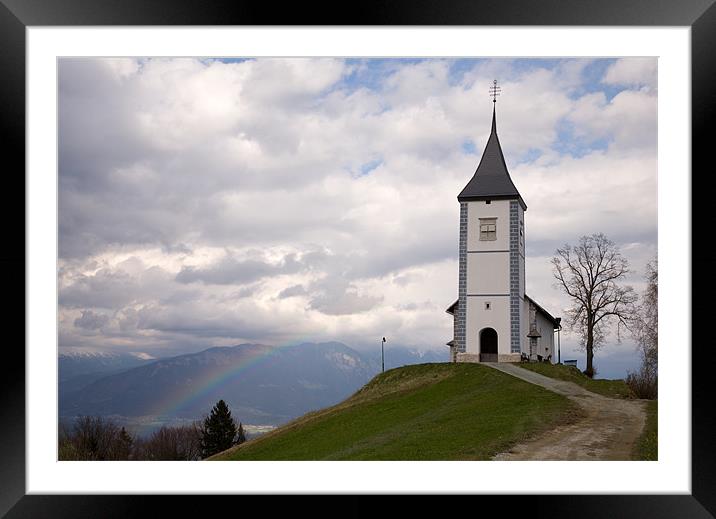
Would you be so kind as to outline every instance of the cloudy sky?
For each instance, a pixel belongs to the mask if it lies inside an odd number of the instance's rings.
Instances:
[[[242,60],[186,59],[61,59],[59,67],[59,348],[144,352],[154,356],[196,351],[212,346],[256,342],[278,345],[303,341],[337,340],[356,348],[375,348],[384,335],[390,344],[446,351],[453,325],[445,310],[457,297],[458,205],[456,196],[472,176],[489,133],[492,103],[487,91],[495,77],[503,90],[497,104],[498,131],[513,180],[526,202],[527,292],[556,316],[570,303],[553,284],[550,260],[557,246],[575,242],[580,235],[602,232],[617,243],[635,271],[628,282],[641,291],[645,263],[657,254],[657,108],[656,59],[409,59],[288,59]],[[610,338],[595,362],[617,377],[637,362],[632,343]],[[563,358],[584,358],[575,348],[576,336],[562,335]]]

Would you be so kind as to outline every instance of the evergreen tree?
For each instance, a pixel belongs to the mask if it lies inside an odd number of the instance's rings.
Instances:
[[[132,451],[132,447],[134,440],[124,427],[122,427],[119,433],[117,443],[117,459],[124,460],[129,460]]]
[[[205,458],[229,448],[234,444],[234,439],[237,432],[237,428],[227,404],[221,399],[212,409],[210,415],[204,420],[201,432],[201,445],[202,457]]]
[[[245,434],[243,428],[242,423],[240,422],[238,427],[236,440],[235,443],[237,445],[244,443],[246,440]]]

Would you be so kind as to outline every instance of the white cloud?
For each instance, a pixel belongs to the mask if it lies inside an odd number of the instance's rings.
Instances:
[[[625,90],[616,95],[611,101],[607,101],[604,93],[600,92],[583,96],[575,104],[568,118],[574,124],[576,136],[594,140],[604,139],[611,142],[613,148],[623,150],[645,147],[655,150],[657,139],[657,99],[655,94],[644,91]]]
[[[564,157],[559,162],[548,165],[523,164],[513,169],[513,178],[528,206],[525,219],[528,253],[533,245],[538,245],[542,242],[562,244],[567,241],[574,241],[581,235],[601,231],[621,243],[645,239],[654,240],[656,236],[657,205],[656,158],[653,153],[635,153],[626,155],[597,151],[580,158]]]
[[[643,58],[623,58],[618,60],[608,68],[605,75],[604,82],[608,84],[632,86],[643,86],[651,90],[657,89],[657,75],[658,61],[656,57],[645,57]]]

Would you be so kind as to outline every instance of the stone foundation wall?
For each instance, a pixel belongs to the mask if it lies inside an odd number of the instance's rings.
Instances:
[[[479,358],[479,354],[461,353],[457,353],[456,358],[456,362],[465,362],[478,363],[480,362]]]
[[[460,353],[458,352],[456,355],[456,362],[480,363],[480,354]],[[516,363],[521,361],[520,354],[498,354],[498,362]]]
[[[521,361],[521,356],[519,353],[515,354],[514,353],[512,354],[499,354],[498,357],[498,362],[517,363]]]

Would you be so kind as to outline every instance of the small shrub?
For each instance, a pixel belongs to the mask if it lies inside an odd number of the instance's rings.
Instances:
[[[77,450],[73,444],[67,439],[61,439],[59,442],[58,459],[61,461],[69,461],[81,459],[78,455]]]
[[[641,368],[638,372],[629,372],[625,381],[627,385],[637,398],[648,399],[656,399],[658,391],[658,376],[650,371],[651,370]]]

